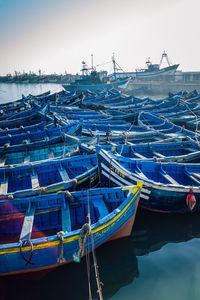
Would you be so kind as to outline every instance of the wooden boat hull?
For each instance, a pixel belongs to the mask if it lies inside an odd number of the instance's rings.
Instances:
[[[88,85],[69,84],[67,84],[61,85],[63,86],[65,90],[70,91],[82,91],[91,90],[106,89],[110,89],[114,87],[122,86],[127,84],[128,80],[129,79],[124,79],[126,80],[121,80],[109,83],[96,84]]]
[[[101,149],[97,153],[100,177],[101,186],[121,186],[135,184],[139,180],[143,180],[143,186],[141,194],[140,207],[149,210],[157,212],[168,213],[192,213],[186,203],[187,196],[191,193],[190,186],[186,187],[179,185],[180,186],[172,185],[164,185],[161,183],[152,183],[146,180],[145,176],[140,175],[139,170],[137,174],[126,170],[120,162],[117,162],[115,158],[110,156],[106,151]],[[200,211],[200,189],[197,187],[193,187],[193,193],[196,199],[196,204],[192,212]]]
[[[200,157],[199,144],[192,142],[171,142],[167,143],[160,143],[154,144],[144,143],[132,145],[118,145],[114,146],[110,145],[102,145],[101,148],[107,151],[111,151],[115,154],[119,154],[123,157],[126,157],[131,159],[144,160],[163,162],[174,162],[185,163],[191,162],[200,163]],[[87,145],[85,144],[81,145],[80,143],[79,147],[83,153],[91,153],[95,151],[95,146]]]
[[[30,240],[33,246],[32,251],[31,263],[26,263],[20,252],[20,242],[18,243],[0,245],[0,276],[9,276],[22,274],[26,274],[31,272],[42,271],[55,268],[59,266],[72,261],[74,253],[76,253],[79,248],[79,240],[80,230],[76,230],[72,232],[65,232],[63,238],[62,247],[63,245],[63,260],[59,264],[59,253],[61,245],[57,235]],[[126,187],[128,190],[127,198],[119,207],[96,223],[92,225],[91,230],[93,241],[92,243],[91,233],[88,238],[86,249],[90,252],[91,250],[110,240],[119,238],[130,235],[134,221],[142,183],[137,187]],[[31,249],[30,245],[24,245],[23,250],[23,255],[28,259],[31,254]]]
[[[76,156],[69,158],[58,159],[47,161],[40,163],[34,163],[20,166],[3,168],[0,169],[0,179],[1,183],[0,188],[0,198],[4,199],[11,196],[14,197],[26,197],[28,196],[53,193],[64,190],[76,190],[88,187],[96,187],[99,181],[97,161],[95,155],[91,156]]]

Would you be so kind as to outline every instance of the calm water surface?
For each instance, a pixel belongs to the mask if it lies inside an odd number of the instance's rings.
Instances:
[[[170,300],[200,300],[200,215],[180,216],[156,214],[139,210],[136,219],[131,237],[106,244],[96,250],[96,253],[101,281],[104,283],[103,290],[104,299],[121,300]],[[0,299],[39,299],[84,300],[89,299],[88,294],[87,271],[85,259],[83,259],[80,264],[71,264],[63,266],[47,275],[43,278],[37,281],[7,280],[0,281]],[[29,93],[36,94],[44,92],[50,89],[54,90],[61,87],[53,84],[25,85],[0,84],[0,102],[10,101],[21,98],[21,94],[28,95]],[[97,299],[95,279],[93,275],[91,279],[93,295],[93,299]]]
[[[22,98],[22,94],[24,94],[24,96],[28,96],[30,94],[37,95],[50,90],[53,91],[58,91],[62,89],[62,86],[58,84],[49,83],[45,84],[41,83],[42,84],[22,84],[8,83],[0,83],[0,103],[4,103]]]

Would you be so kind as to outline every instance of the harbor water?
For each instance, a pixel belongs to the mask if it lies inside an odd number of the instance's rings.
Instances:
[[[103,283],[103,298],[115,300],[169,300],[200,300],[200,216],[199,214],[185,215],[177,215],[161,214],[138,210],[131,237],[108,243],[100,247],[95,251],[99,268],[100,279]],[[0,299],[22,299],[75,300],[85,300],[89,299],[88,288],[88,281],[87,266],[84,257],[80,263],[73,263],[60,267],[49,273],[44,277],[34,281],[19,279],[0,279]],[[0,84],[0,103],[11,101],[21,98],[22,93],[26,96],[29,94],[39,94],[49,90],[54,91],[61,88],[61,85],[51,84]],[[98,299],[96,283],[94,273],[92,256],[90,260],[91,274],[91,280],[93,299]]]

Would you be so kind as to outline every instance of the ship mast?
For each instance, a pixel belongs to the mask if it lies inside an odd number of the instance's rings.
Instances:
[[[171,65],[169,61],[167,53],[165,51],[162,53],[162,57],[161,58],[159,67],[161,67],[161,65],[164,59],[166,59],[166,60],[168,64],[169,67]]]
[[[116,79],[116,61],[115,60],[114,53],[113,51],[112,61],[113,63],[114,75],[115,81]]]
[[[93,54],[91,54],[91,70],[93,71],[94,70],[93,61]]]
[[[113,53],[112,59],[114,71],[114,75],[115,81],[117,79],[116,74],[117,71],[121,71],[124,72],[120,66],[116,63],[115,59],[114,52]]]

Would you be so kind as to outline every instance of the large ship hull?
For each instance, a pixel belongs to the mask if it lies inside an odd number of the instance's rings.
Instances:
[[[129,77],[141,79],[149,78],[158,76],[167,75],[174,75],[179,65],[180,64],[176,64],[176,65],[171,66],[159,69],[160,70],[152,71],[142,71],[132,72],[116,73],[116,75],[118,79],[121,78]]]
[[[63,86],[65,90],[70,91],[80,91],[91,90],[104,89],[108,89],[116,87],[122,87],[127,84],[129,79],[127,78],[123,80],[113,81],[115,82],[113,82],[97,84],[84,85],[70,84],[65,84],[61,86]]]

